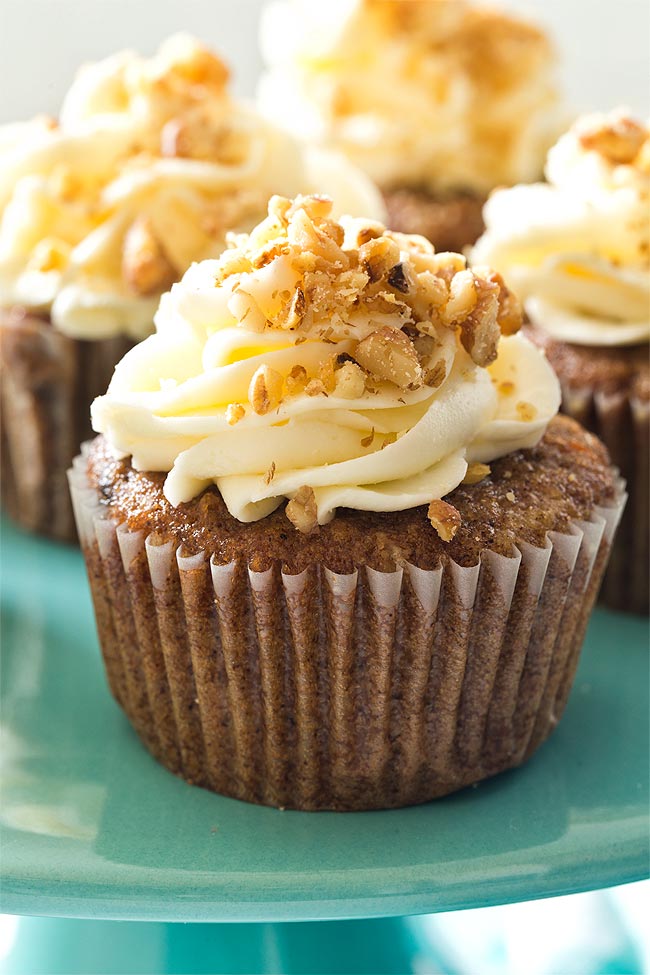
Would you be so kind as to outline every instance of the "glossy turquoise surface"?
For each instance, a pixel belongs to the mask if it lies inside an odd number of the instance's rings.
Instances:
[[[592,620],[578,677],[565,717],[555,734],[526,767],[436,803],[398,811],[350,814],[281,812],[229,800],[186,785],[156,764],[139,744],[105,686],[80,552],[23,535],[5,523],[2,532],[2,764],[1,909],[7,912],[120,919],[269,921],[364,917],[438,911],[500,903],[612,885],[645,877],[648,867],[648,628],[645,620],[598,611]]]

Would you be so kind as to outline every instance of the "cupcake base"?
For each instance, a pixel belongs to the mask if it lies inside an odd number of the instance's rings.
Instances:
[[[566,704],[588,618],[600,582],[623,500],[619,485],[583,518],[566,518],[560,531],[547,531],[537,544],[515,539],[507,556],[483,547],[477,560],[467,565],[432,551],[433,568],[406,561],[383,571],[366,562],[348,571],[333,570],[324,559],[299,566],[278,558],[254,567],[240,536],[241,557],[226,561],[213,550],[191,550],[202,535],[144,530],[108,502],[111,486],[94,478],[91,446],[76,461],[70,477],[76,517],[89,575],[108,680],[113,693],[146,746],[159,761],[187,781],[239,799],[286,808],[349,810],[399,807],[439,797],[524,762],[553,731]],[[569,421],[556,421],[575,438],[578,428]],[[256,530],[274,533],[275,522]]]
[[[0,388],[0,502],[12,519],[25,529],[60,540],[74,542],[76,533],[65,474],[83,441],[92,435],[89,414],[91,401],[106,390],[115,365],[134,343],[122,337],[91,342],[72,339],[55,330],[47,320],[25,314],[21,309],[0,310],[0,365],[2,373]]]
[[[560,381],[562,389],[562,412],[572,417],[599,437],[606,446],[613,462],[626,480],[629,499],[622,517],[601,591],[601,601],[612,609],[648,615],[650,608],[650,360],[648,345],[617,348],[594,348],[568,344],[554,340],[539,328],[530,325],[525,328],[527,336],[544,350]]]
[[[429,239],[437,251],[462,252],[464,248],[476,242],[485,229],[482,214],[485,198],[467,193],[460,193],[435,196],[424,190],[400,187],[384,191],[384,201],[388,212],[387,225],[393,230],[409,234],[419,234]]]

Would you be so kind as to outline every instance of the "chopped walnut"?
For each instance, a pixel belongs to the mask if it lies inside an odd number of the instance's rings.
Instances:
[[[265,415],[279,405],[282,397],[283,383],[283,377],[275,370],[263,364],[256,371],[251,379],[248,392],[250,402],[255,412],[259,415]]]
[[[286,378],[286,384],[289,394],[296,395],[304,391],[308,381],[308,375],[306,369],[301,365],[294,365]]]
[[[362,244],[359,248],[358,258],[361,266],[366,270],[371,282],[376,282],[387,276],[392,268],[399,262],[400,254],[399,248],[395,242],[385,236],[371,238],[367,243]]]
[[[308,486],[301,486],[294,496],[287,504],[285,511],[287,517],[297,530],[304,534],[311,534],[318,529],[318,515],[317,506],[313,489]]]
[[[472,485],[480,482],[491,473],[491,469],[488,465],[477,462],[469,464],[464,478],[463,479],[462,483],[468,485]]]
[[[122,271],[125,281],[136,294],[144,296],[155,294],[167,290],[178,276],[176,271],[168,259],[159,241],[154,234],[149,221],[141,216],[131,226],[124,237],[122,256]]]
[[[320,363],[318,372],[319,378],[328,394],[334,391],[336,382],[335,377],[336,356],[332,355],[324,361]]]
[[[475,276],[475,283],[477,298],[476,306],[472,312],[460,325],[461,343],[476,364],[483,367],[490,365],[496,359],[500,330],[497,319],[499,298],[499,285],[493,282]]]
[[[433,388],[437,388],[442,384],[446,377],[446,364],[444,360],[439,360],[434,366],[424,371],[423,380],[425,385]]]
[[[342,364],[335,374],[335,391],[336,395],[348,399],[355,399],[359,398],[364,394],[366,387],[366,375],[356,362],[352,361],[347,361]]]
[[[304,390],[307,395],[311,397],[322,395],[327,396],[327,390],[323,382],[319,379],[313,378],[307,383]]]
[[[294,330],[300,327],[303,321],[306,309],[306,302],[304,292],[299,286],[295,291],[291,298],[286,304],[285,309],[282,314],[278,319],[278,326],[287,330]]]
[[[478,296],[473,272],[467,268],[455,273],[449,284],[449,296],[445,306],[441,309],[440,316],[444,324],[454,326],[468,317],[474,310],[477,304]]]
[[[276,470],[276,466],[275,462],[271,462],[271,464],[268,470],[264,476],[264,482],[267,486],[271,483],[275,476]]]
[[[416,388],[422,384],[422,371],[415,348],[412,342],[403,331],[386,326],[371,333],[359,343],[354,353],[355,360],[365,369],[378,379],[392,382],[401,389]]]
[[[227,406],[226,411],[226,420],[229,425],[234,425],[244,418],[245,414],[245,407],[239,403],[232,403]]]
[[[630,164],[634,162],[648,136],[648,132],[645,127],[638,122],[622,114],[611,113],[610,115],[583,123],[578,136],[579,143],[586,150],[596,151],[612,164]]]
[[[435,499],[430,504],[428,510],[428,517],[433,527],[444,542],[450,541],[455,535],[461,524],[461,517],[458,511],[450,504],[440,499]]]
[[[519,331],[523,322],[523,315],[521,303],[518,298],[507,286],[499,273],[489,268],[479,269],[475,267],[474,272],[485,280],[496,284],[499,288],[497,321],[502,335],[512,335]]]

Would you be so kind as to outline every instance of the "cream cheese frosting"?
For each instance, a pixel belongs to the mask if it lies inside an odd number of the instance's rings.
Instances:
[[[295,194],[323,186],[333,197],[339,212],[384,214],[379,194],[368,178],[340,156],[300,150],[296,141],[262,118],[254,108],[228,94],[228,71],[219,58],[188,35],[170,38],[151,59],[126,51],[81,69],[66,97],[58,121],[46,118],[0,127],[0,306],[20,305],[50,314],[54,327],[75,338],[100,339],[120,332],[139,339],[152,331],[152,320],[160,296],[193,262],[221,254],[227,230],[249,230],[264,216],[271,193]]]
[[[525,303],[529,318],[553,337],[571,343],[594,346],[622,346],[650,341],[650,129],[620,110],[607,115],[591,115],[580,118],[549,152],[546,170],[548,183],[497,190],[488,200],[484,212],[487,231],[474,247],[473,257],[500,270]]]
[[[107,393],[92,404],[93,427],[139,470],[168,471],[163,493],[173,505],[188,501],[210,484],[216,484],[232,516],[242,521],[259,520],[288,499],[313,511],[313,526],[331,520],[338,506],[377,511],[402,510],[440,499],[494,458],[537,443],[560,404],[559,385],[543,354],[518,333],[521,310],[499,276],[486,269],[469,270],[460,254],[436,254],[426,239],[387,232],[380,223],[356,218],[331,219],[331,204],[325,197],[299,197],[293,202],[275,196],[269,204],[269,216],[249,235],[234,236],[220,259],[196,263],[162,300],[155,319],[156,333],[130,351],[118,365]]]
[[[565,122],[557,93],[555,56],[548,38],[537,28],[521,20],[458,0],[333,0],[327,4],[307,0],[278,0],[268,5],[261,23],[261,45],[267,68],[259,86],[259,104],[270,119],[308,141],[340,149],[383,187],[413,186],[439,192],[461,189],[483,194],[498,185],[538,179],[546,152]]]

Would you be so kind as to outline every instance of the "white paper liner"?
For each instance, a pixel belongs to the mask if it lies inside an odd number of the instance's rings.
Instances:
[[[572,523],[567,533],[550,532],[541,548],[522,543],[509,558],[485,550],[476,566],[462,567],[451,560],[430,571],[408,564],[391,573],[366,567],[343,575],[315,563],[299,574],[283,573],[277,564],[259,573],[237,562],[219,566],[204,553],[188,557],[171,542],[127,530],[112,521],[84,476],[84,460],[77,458],[69,475],[73,501],[97,612],[99,634],[111,688],[148,748],[167,766],[187,780],[238,798],[284,807],[354,809],[407,805],[447,793],[525,761],[554,728],[566,704],[588,618],[625,500],[622,482],[616,505],[595,510],[590,520]]]

